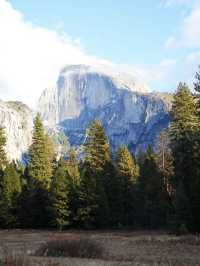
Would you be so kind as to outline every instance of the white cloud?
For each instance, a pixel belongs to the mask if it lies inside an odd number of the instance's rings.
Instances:
[[[169,38],[166,43],[166,47],[171,48],[184,47],[188,47],[193,48],[200,47],[200,26],[199,28],[200,22],[200,6],[198,5],[193,8],[189,14],[184,19],[182,24],[178,30],[176,35]]]
[[[85,53],[79,38],[73,40],[64,33],[57,33],[63,31],[63,22],[59,20],[55,31],[34,24],[25,20],[22,13],[14,9],[8,1],[4,0],[0,0],[0,99],[7,100],[20,100],[33,107],[41,93],[45,88],[54,86],[60,70],[65,64],[78,64],[82,63],[89,64],[106,64],[122,71],[126,71],[136,76],[141,78],[146,82],[150,84],[153,89],[161,89],[167,86],[173,86],[184,77],[185,81],[191,81],[200,59],[200,53],[194,53],[187,56],[183,62],[179,62],[173,59],[165,59],[156,65],[134,66],[118,65],[108,61],[91,56]],[[196,8],[184,22],[187,26],[187,38],[194,43],[198,44],[198,38],[194,39],[191,37],[199,34],[199,29],[200,21],[191,32],[191,27],[199,21],[199,10]],[[175,35],[169,42],[176,43],[178,39]],[[181,36],[186,36],[182,29]]]
[[[9,2],[5,0],[0,0],[0,99],[13,99],[21,100],[30,105],[34,105],[42,90],[48,87],[54,86],[59,72],[62,67],[67,64],[85,63],[90,64],[97,62],[101,62],[101,60],[95,58],[87,55],[80,47],[80,39],[73,40],[64,33],[60,34],[55,31],[39,26],[35,25],[24,19],[23,14],[13,8]],[[63,25],[60,21],[57,26],[61,29]]]

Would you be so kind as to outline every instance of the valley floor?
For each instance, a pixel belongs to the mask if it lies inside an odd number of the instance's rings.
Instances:
[[[200,265],[200,237],[194,236],[185,236],[179,237],[171,235],[168,235],[162,232],[140,231],[135,232],[131,231],[67,231],[63,232],[49,231],[23,230],[2,230],[0,233],[0,256],[11,254],[21,254],[31,260],[31,264],[27,265],[48,265],[55,266],[59,265],[76,266],[80,265],[87,266],[113,266],[146,265],[174,265],[178,266],[183,265],[187,266],[192,265]],[[33,254],[42,244],[50,240],[76,239],[81,237],[88,237],[96,241],[104,247],[105,251],[102,259],[59,258],[36,257]]]

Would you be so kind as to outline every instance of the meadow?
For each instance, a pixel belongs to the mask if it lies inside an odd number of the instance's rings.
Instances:
[[[111,266],[148,265],[189,266],[200,265],[200,237],[192,235],[181,236],[169,235],[164,232],[148,231],[66,231],[62,232],[54,231],[22,230],[2,230],[0,233],[0,249],[1,265],[10,266],[30,266],[34,265],[43,266],[76,266],[80,265],[87,266]]]

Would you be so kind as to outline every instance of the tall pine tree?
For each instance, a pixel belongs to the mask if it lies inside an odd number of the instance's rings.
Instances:
[[[69,199],[70,187],[70,178],[67,172],[67,167],[66,162],[62,157],[59,161],[58,166],[53,177],[52,184],[51,182],[50,197],[50,203],[49,208],[51,220],[51,224],[61,230],[70,224],[70,203]]]
[[[149,145],[146,152],[143,155],[139,165],[140,167],[139,185],[140,195],[140,204],[138,205],[141,209],[140,214],[140,223],[144,226],[151,229],[154,228],[158,228],[165,225],[166,221],[166,217],[168,208],[168,197],[164,185],[161,174],[159,170],[157,159],[155,154],[151,146]]]
[[[30,159],[29,162],[29,174],[33,182],[45,189],[49,189],[51,181],[53,168],[53,149],[49,138],[45,132],[42,123],[41,118],[39,114],[38,113],[34,121],[34,128],[33,135],[32,144],[29,151],[29,155]]]
[[[135,192],[136,192],[135,188],[138,181],[139,170],[137,165],[136,165],[135,161],[127,148],[128,147],[121,147],[118,149],[117,156],[117,175],[120,181],[121,188],[120,195],[121,193],[122,211],[122,221],[123,225],[134,225],[136,213],[136,197]]]
[[[183,203],[187,202],[183,213],[182,211],[183,205],[180,209],[176,208],[177,217],[181,220],[176,222],[179,224],[184,223],[189,228],[193,230],[200,230],[199,224],[200,220],[199,210],[200,206],[200,151],[200,126],[198,114],[198,107],[196,104],[195,99],[186,84],[180,84],[175,95],[171,113],[172,115],[172,122],[170,131],[172,152],[174,159],[174,166],[175,176],[174,185],[177,192],[175,197],[180,197],[180,191],[183,191],[185,200]],[[180,202],[180,200],[176,198],[174,202]],[[181,204],[175,204],[175,208]]]
[[[8,163],[6,167],[3,174],[0,179],[0,225],[3,227],[10,227],[17,226],[18,224],[18,213],[17,211],[18,207],[17,205],[18,201],[21,191],[21,183],[20,176],[18,173],[14,163]]]
[[[21,207],[21,223],[27,226],[32,227],[44,227],[48,226],[49,216],[48,208],[49,204],[49,192],[52,180],[53,170],[53,153],[51,142],[49,138],[45,132],[42,123],[41,118],[39,114],[37,114],[34,121],[34,127],[33,131],[32,144],[29,150],[29,158],[28,167],[26,173],[26,184],[23,188],[23,191],[21,199],[22,204]]]
[[[87,137],[85,145],[85,160],[81,178],[80,204],[79,213],[79,218],[81,222],[88,226],[102,227],[106,227],[108,225],[109,215],[109,211],[108,202],[106,194],[105,184],[106,182],[104,172],[106,164],[110,159],[110,151],[108,139],[100,122],[96,120],[92,123],[87,131]]]

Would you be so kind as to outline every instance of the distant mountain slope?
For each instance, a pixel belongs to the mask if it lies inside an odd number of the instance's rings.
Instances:
[[[81,146],[85,140],[85,131],[89,124],[96,118],[100,120],[106,131],[113,149],[122,144],[128,145],[133,152],[140,148],[145,148],[149,144],[153,144],[160,131],[168,126],[170,118],[169,111],[171,107],[172,95],[160,93],[149,93],[147,87],[135,78],[127,74],[116,72],[109,69],[104,69],[82,65],[73,65],[65,67],[61,72],[55,88],[45,90],[40,97],[38,105],[38,110],[41,114],[47,131],[51,134],[57,147],[57,151],[61,153],[68,150],[70,145]],[[20,102],[6,102],[0,101],[0,125],[4,127],[7,135],[7,144],[6,148],[9,159],[21,160],[27,151],[32,139],[33,118],[34,114],[27,106]]]
[[[166,94],[158,93],[148,93],[148,88],[137,79],[127,74],[122,73],[117,73],[111,70],[82,65],[72,65],[64,68],[61,72],[56,85],[54,89],[46,89],[42,94],[39,100],[38,109],[41,114],[46,126],[50,128],[56,128],[67,136],[71,145],[79,146],[85,141],[85,130],[91,121],[97,118],[101,121],[108,135],[113,148],[122,144],[126,144],[134,151],[139,148],[145,148],[149,143],[153,144],[157,136],[162,129],[167,127],[169,123],[169,112],[171,105],[171,96]]]
[[[0,101],[0,125],[5,128],[7,139],[6,151],[10,160],[14,159],[15,160],[21,160],[23,155],[27,150],[31,142],[32,135],[33,119],[33,115],[31,110],[27,106],[20,102],[6,102]]]

